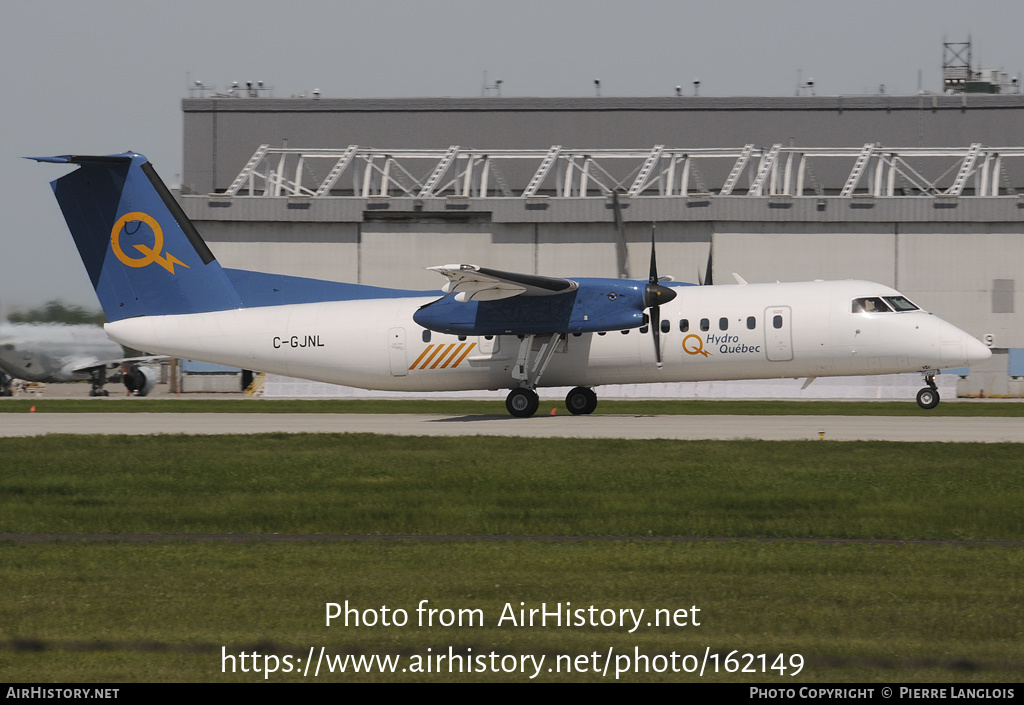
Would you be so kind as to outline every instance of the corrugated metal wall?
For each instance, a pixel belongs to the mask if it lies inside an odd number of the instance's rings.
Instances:
[[[246,99],[183,99],[185,146],[183,184],[195,194],[226,189],[260,144],[295,147],[342,148],[352,144],[382,148],[444,148],[454,144],[485,149],[544,149],[555,144],[577,148],[649,148],[658,143],[676,147],[738,147],[748,143],[766,146],[777,143],[811,147],[856,146],[875,141],[891,147],[952,147],[979,142],[992,146],[1019,145],[1024,134],[1024,95],[892,96],[758,98],[603,98],[541,99],[519,98],[348,100]],[[818,177],[841,184],[849,168],[837,165]],[[1015,183],[1024,185],[1024,174],[1015,174]]]

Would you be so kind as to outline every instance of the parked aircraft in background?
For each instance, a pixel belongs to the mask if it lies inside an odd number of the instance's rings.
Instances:
[[[117,155],[40,157],[37,161],[75,164],[81,168],[51,183],[109,322],[105,326],[109,337],[135,349],[367,389],[421,391],[510,389],[505,405],[513,416],[528,417],[538,410],[538,386],[572,386],[565,403],[574,415],[594,412],[598,385],[703,380],[791,378],[921,372],[925,381],[916,401],[926,409],[940,402],[933,378],[939,369],[965,366],[989,358],[990,351],[972,336],[915,305],[893,288],[865,281],[787,283],[698,286],[664,282],[658,276],[653,244],[648,280],[557,278],[503,272],[465,264],[431,267],[449,280],[442,293],[390,289],[222,268],[145,157],[131,152]]]
[[[101,327],[92,325],[40,324],[0,324],[0,396],[12,396],[12,383],[14,379],[45,383],[89,380],[92,385],[89,396],[106,396],[107,370],[125,366],[120,375],[128,390],[144,395],[151,390],[156,380],[153,371],[135,364],[139,359],[124,358],[122,347],[108,338]]]

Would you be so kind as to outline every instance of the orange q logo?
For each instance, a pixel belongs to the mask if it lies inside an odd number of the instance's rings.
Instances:
[[[683,339],[682,346],[684,352],[690,355],[695,355],[699,354],[707,357],[711,354],[703,348],[703,341],[700,336],[694,334],[690,334]],[[687,347],[687,343],[692,339],[697,342],[691,346],[693,347]]]
[[[120,217],[111,230],[111,246],[116,257],[124,264],[129,267],[140,268],[156,263],[174,275],[174,263],[187,268],[189,267],[169,253],[160,254],[163,248],[164,240],[162,229],[155,219],[143,212],[131,212]],[[119,239],[122,231],[130,223],[144,223],[152,230],[154,241],[152,247],[140,244],[133,245],[143,256],[138,258],[130,257],[122,250]],[[136,233],[139,226],[135,225]]]

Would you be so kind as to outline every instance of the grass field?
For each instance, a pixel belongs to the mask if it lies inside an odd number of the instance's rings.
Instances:
[[[425,655],[499,655],[495,658],[546,657],[535,681],[614,680],[616,666],[627,668],[619,680],[807,682],[1019,682],[1024,671],[1024,447],[1010,444],[604,441],[281,434],[256,436],[71,437],[0,439],[0,534],[107,534],[102,540],[0,540],[0,672],[8,682],[262,680],[263,673],[241,673],[237,654],[256,651],[279,664],[270,681],[446,680],[527,682],[534,671],[466,673],[402,673]],[[506,608],[541,608],[541,603],[601,610],[645,609],[641,626],[520,626],[498,621]],[[300,675],[312,649],[339,656],[388,655],[399,659],[395,674],[338,672]],[[346,601],[360,610],[403,609],[410,618],[405,626],[325,626],[325,603]],[[483,624],[418,626],[419,601],[439,610],[478,610]],[[681,667],[694,665],[683,656],[717,654],[718,673],[643,672],[643,655],[652,670],[670,662],[674,652]],[[646,625],[656,610],[690,610],[687,626]],[[236,656],[236,673],[221,673],[222,650]],[[205,534],[253,534],[244,540],[202,539]],[[612,649],[609,674],[594,673]],[[563,672],[579,656],[586,671]],[[289,541],[296,534],[323,534],[321,539]],[[360,540],[337,540],[337,534],[364,535]],[[758,672],[723,672],[738,665]],[[725,540],[671,540],[675,536]]]

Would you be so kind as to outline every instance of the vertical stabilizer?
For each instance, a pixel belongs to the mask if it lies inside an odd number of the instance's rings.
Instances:
[[[109,156],[66,156],[34,158],[38,161],[77,164],[79,169],[52,182],[53,189],[108,320],[112,322],[129,317],[204,312],[242,307],[241,300],[214,256],[145,157],[134,152]]]

